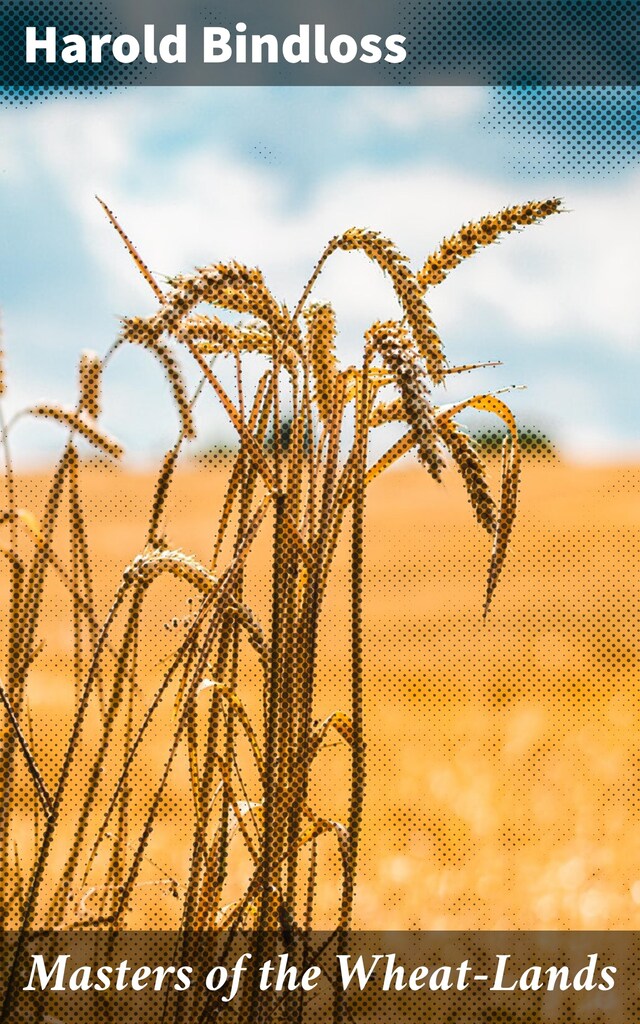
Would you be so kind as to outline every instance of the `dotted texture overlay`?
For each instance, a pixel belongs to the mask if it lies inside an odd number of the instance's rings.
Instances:
[[[6,3],[2,9],[3,43],[0,65],[0,88],[38,93],[44,89],[103,87],[127,84],[374,85],[415,84],[562,85],[634,86],[640,82],[640,6],[629,2],[491,2],[484,0],[384,3],[378,0],[345,14],[344,6],[336,2],[322,4],[322,12],[308,0],[292,8],[265,9],[263,4],[222,1],[206,10],[196,3],[186,3],[170,15],[149,0],[127,7],[109,0],[90,3]],[[233,52],[237,22],[244,22],[249,34],[273,33],[279,42],[303,24],[325,26],[327,42],[344,33],[359,42],[366,34],[406,36],[407,58],[400,63],[367,63],[356,59],[289,63],[280,57],[275,63],[202,63],[202,26],[223,26],[231,32]],[[145,23],[156,24],[160,32],[175,31],[176,22],[186,23],[189,45],[187,64],[146,63],[142,57],[129,66],[106,57],[101,65],[24,63],[24,31],[26,25],[57,25],[60,37],[69,31],[89,34],[98,32],[131,33],[140,41]]]
[[[59,92],[70,90],[95,92],[115,86],[131,84],[140,79],[140,69],[131,65],[119,64],[106,50],[102,64],[80,63],[68,64],[60,62],[50,64],[41,59],[34,65],[25,64],[25,26],[35,26],[38,38],[44,40],[47,26],[57,27],[59,39],[69,35],[80,35],[87,39],[92,35],[119,35],[118,18],[108,4],[97,2],[88,4],[75,0],[64,1],[46,0],[36,4],[19,2],[4,4],[0,16],[2,35],[2,46],[0,50],[0,87],[4,104],[23,105]]]
[[[564,1024],[586,1019],[595,1024],[623,1024],[637,1018],[638,938],[629,933],[491,933],[455,932],[420,933],[392,932],[352,932],[348,938],[349,954],[340,953],[335,934],[324,932],[307,933],[288,943],[275,933],[268,936],[269,958],[256,960],[258,938],[254,933],[178,937],[175,933],[130,932],[125,936],[36,935],[28,937],[29,963],[18,979],[21,988],[30,985],[35,954],[54,964],[60,949],[66,957],[58,973],[60,992],[20,993],[12,1010],[30,1024],[45,1017],[76,1021],[120,1021],[159,1024],[163,1021],[245,1019],[248,1011],[256,1021],[291,1020],[313,1024],[335,1020],[366,1022],[390,1017],[405,1024],[433,1023],[444,1020],[538,1024],[551,1020]],[[359,957],[364,985],[349,975]],[[259,997],[252,1008],[250,989],[257,982]],[[8,937],[2,952],[8,956],[16,937]],[[521,990],[507,991],[521,982]]]
[[[515,171],[547,175],[552,171],[578,177],[600,176],[625,170],[637,161],[639,149],[639,91],[635,88],[563,87],[539,87],[527,89],[495,89],[492,94],[491,109],[485,120],[486,128],[514,140],[510,163]]]
[[[406,28],[411,37],[417,40],[413,62],[416,76],[433,75],[455,83],[502,85],[637,85],[638,63],[639,4],[635,3],[566,2],[559,3],[537,0],[530,2],[471,2],[460,0],[452,3],[446,2],[406,6]]]
[[[390,239],[370,229],[349,228],[329,241],[299,298],[287,306],[274,295],[260,269],[235,262],[210,264],[158,284],[112,215],[110,220],[158,302],[151,316],[126,318],[109,355],[80,355],[75,405],[38,404],[24,411],[64,437],[59,462],[38,474],[15,473],[10,458],[13,428],[7,428],[4,466],[0,800],[0,912],[6,931],[2,960],[4,1019],[88,1019],[72,1002],[49,1003],[23,996],[20,980],[33,957],[33,930],[107,934],[93,958],[123,962],[128,930],[165,929],[174,945],[161,959],[196,966],[209,951],[200,936],[219,936],[215,954],[229,970],[245,930],[255,964],[289,951],[305,965],[328,951],[308,933],[328,929],[333,953],[347,955],[352,929],[634,930],[640,902],[637,807],[639,702],[636,688],[640,474],[637,469],[581,470],[562,465],[548,439],[519,427],[504,397],[470,385],[470,399],[448,406],[441,387],[451,374],[481,372],[481,365],[451,367],[430,307],[431,294],[463,261],[517,230],[544,229],[561,205],[551,197],[496,211],[456,230],[415,268]],[[154,472],[133,474],[119,465],[123,449],[103,428],[102,375],[133,346],[162,368],[179,424],[174,445]],[[333,258],[367,260],[398,299],[395,319],[370,323],[354,366],[341,362],[340,325],[331,303],[314,301],[315,282]],[[379,1011],[366,994],[348,1011],[331,985],[324,1004],[289,1002],[283,1019],[368,1020]],[[232,448],[194,454],[200,401],[214,402],[237,436]],[[224,1007],[221,992],[188,1011],[143,999],[130,1020],[218,1020]],[[497,1009],[480,981],[464,1011],[475,1020],[542,1019],[546,1008],[533,1001]],[[236,1004],[240,1020],[273,1020],[281,1012],[252,979]],[[90,1020],[128,1019],[109,998],[91,1002]],[[568,950],[576,971],[598,971],[590,944]],[[463,424],[469,410],[491,417],[495,427],[475,437]],[[564,956],[564,937],[556,948],[521,952],[530,965]],[[582,1017],[570,993],[553,1011],[560,1021]],[[187,360],[199,370],[200,386],[189,391],[182,369]],[[231,365],[233,386],[223,386],[217,371],[222,360]],[[452,962],[447,943],[424,955]],[[611,1011],[638,1016],[621,995]],[[593,1019],[615,1020],[598,1002]],[[479,963],[488,950],[469,936]],[[638,959],[627,944],[619,964]]]

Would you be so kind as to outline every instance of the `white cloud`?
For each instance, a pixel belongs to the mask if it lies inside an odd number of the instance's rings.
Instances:
[[[376,228],[395,239],[417,265],[440,240],[467,221],[531,197],[544,198],[539,187],[504,185],[460,163],[417,160],[401,165],[355,165],[324,175],[304,205],[292,205],[286,176],[277,167],[248,164],[232,154],[224,138],[200,136],[164,153],[141,142],[154,106],[144,92],[138,97],[116,96],[109,102],[44,106],[5,121],[7,166],[35,174],[36,167],[53,182],[85,239],[85,246],[113,300],[114,312],[147,310],[153,301],[92,198],[97,191],[109,202],[152,269],[168,273],[187,270],[196,264],[233,258],[261,266],[278,297],[294,304],[327,238],[353,225]],[[432,305],[442,333],[508,337],[515,355],[523,346],[574,345],[580,337],[618,350],[634,350],[640,345],[640,298],[637,245],[640,234],[640,173],[616,180],[566,185],[566,214],[512,236],[469,260],[433,292]],[[339,254],[318,283],[317,295],[333,299],[353,339],[372,319],[394,315],[391,286],[359,255]],[[391,89],[356,92],[348,114],[370,125],[389,117],[402,127],[438,116],[465,119],[481,99],[474,90],[415,90],[404,95]],[[592,416],[592,428],[609,445],[607,432]],[[580,371],[586,381],[593,373],[586,360]],[[569,442],[579,447],[584,431]]]
[[[375,87],[359,90],[354,101],[346,106],[344,116],[346,125],[362,134],[376,131],[381,125],[400,132],[414,131],[432,125],[440,125],[454,122],[458,123],[477,118],[487,105],[488,89],[480,87],[431,86],[402,89]]]
[[[230,154],[222,139],[185,143],[182,153],[145,153],[138,140],[145,127],[146,101],[116,95],[109,103],[45,105],[26,115],[21,129],[6,145],[9,162],[23,166],[36,160],[66,195],[70,215],[82,223],[88,249],[122,288],[130,271],[107,236],[102,215],[92,198],[98,192],[112,205],[152,266],[168,273],[212,260],[234,258],[261,264],[272,274],[277,291],[301,288],[305,274],[330,235],[354,224],[377,228],[390,235],[417,260],[463,222],[529,197],[531,190],[508,188],[458,165],[416,163],[409,166],[352,167],[325,178],[305,208],[291,210],[285,177],[272,167],[248,166]],[[640,174],[623,180],[572,187],[565,201],[572,212],[504,240],[456,271],[434,295],[434,304],[451,325],[475,324],[479,307],[519,336],[536,340],[547,332],[602,335],[612,344],[635,345],[640,331],[640,291],[637,287],[637,239],[640,235]],[[399,109],[407,119],[419,108],[453,103],[451,97],[464,96],[460,103],[474,103],[475,89],[409,90],[407,95],[381,89],[356,92],[352,109]],[[351,260],[343,260],[331,284],[354,315],[369,311],[380,293],[380,283]]]
[[[526,230],[521,238],[506,239],[491,252],[479,254],[469,267],[464,267],[456,273],[455,291],[452,278],[443,289],[443,312],[454,317],[466,317],[473,306],[491,304],[521,338],[541,342],[548,333],[573,338],[578,334],[601,339],[611,347],[636,348],[640,341],[640,293],[637,287],[637,239],[640,229],[640,174],[608,188],[597,185],[574,187],[565,199],[571,212]]]

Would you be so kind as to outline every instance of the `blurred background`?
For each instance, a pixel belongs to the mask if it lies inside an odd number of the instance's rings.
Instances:
[[[85,346],[103,352],[117,335],[119,315],[150,312],[155,301],[93,197],[103,197],[159,278],[200,265],[234,258],[261,267],[279,299],[294,304],[328,237],[355,224],[388,233],[417,267],[440,240],[467,221],[527,199],[561,195],[567,213],[502,241],[461,266],[431,294],[431,305],[451,363],[502,359],[502,367],[450,383],[446,401],[474,391],[526,384],[511,400],[520,422],[548,434],[567,460],[622,462],[640,455],[640,407],[636,395],[640,377],[639,200],[636,93],[628,89],[366,88],[152,88],[125,89],[97,96],[67,95],[31,105],[0,107],[0,291],[12,408],[44,399],[75,402],[77,353]],[[156,413],[158,396],[165,388],[161,373],[145,353],[128,351],[112,363],[106,382],[105,423],[125,445],[131,461],[142,465],[173,442],[177,424],[167,395],[165,417]],[[375,319],[394,315],[391,288],[360,254],[339,254],[322,277],[315,296],[333,300],[339,312],[343,360],[355,359],[363,330]],[[13,437],[19,455],[32,464],[48,456],[56,441],[48,427],[24,421]],[[220,410],[202,403],[199,445],[226,442]]]
[[[78,355],[84,347],[104,353],[119,331],[118,316],[151,313],[155,301],[94,197],[104,198],[159,280],[203,264],[234,259],[260,266],[278,299],[295,304],[327,240],[353,225],[388,233],[417,268],[442,239],[470,220],[518,202],[561,195],[566,212],[504,239],[464,263],[431,293],[431,306],[451,364],[500,359],[502,366],[453,379],[436,400],[523,384],[508,399],[521,425],[549,436],[561,458],[529,460],[524,468],[519,516],[503,578],[486,621],[481,613],[491,541],[473,523],[461,483],[451,471],[439,489],[422,470],[406,464],[371,489],[367,525],[365,701],[370,758],[357,922],[376,928],[635,928],[640,907],[639,726],[640,412],[640,168],[637,164],[637,94],[627,89],[353,88],[152,88],[0,106],[0,290],[11,410],[44,400],[76,404]],[[87,465],[88,513],[97,567],[97,603],[102,619],[124,566],[145,541],[153,462],[174,442],[179,426],[163,374],[148,353],[122,349],[106,371],[103,424],[126,446],[129,473]],[[54,766],[73,705],[74,642],[69,607],[53,589],[29,693],[38,751]],[[396,313],[391,286],[359,253],[336,255],[319,281],[314,297],[336,304],[343,362],[357,360],[364,328]],[[166,513],[169,542],[207,561],[228,462],[188,464]],[[319,717],[349,706],[345,551],[320,640]],[[22,473],[18,500],[37,514],[49,483],[43,468],[64,441],[58,426],[23,419],[11,437]],[[232,443],[223,411],[207,398],[197,408],[199,435],[192,452]],[[153,858],[181,879],[174,818],[168,814],[154,834]],[[321,764],[329,810],[339,816],[346,752],[338,747]],[[162,644],[152,633],[141,660],[141,695],[155,689]],[[269,619],[260,591],[270,572],[267,544],[257,552],[258,613]],[[158,631],[187,608],[154,605]],[[234,368],[218,360],[216,369],[233,394]],[[318,899],[331,906],[330,886]]]
[[[507,237],[463,264],[430,294],[433,314],[451,364],[496,359],[504,365],[453,380],[435,400],[525,384],[507,397],[521,425],[551,437],[561,458],[529,460],[524,466],[519,517],[501,586],[485,621],[481,612],[490,544],[473,522],[461,483],[452,471],[438,489],[423,470],[405,465],[373,488],[368,511],[366,650],[370,773],[356,921],[375,928],[637,928],[640,893],[638,802],[640,702],[637,698],[640,531],[640,253],[640,168],[637,163],[637,93],[628,89],[356,88],[151,88],[0,105],[0,293],[6,352],[9,412],[44,399],[74,405],[80,349],[107,350],[119,331],[119,315],[152,313],[156,302],[94,198],[109,204],[157,278],[231,258],[261,267],[276,297],[294,306],[326,241],[352,225],[379,229],[418,265],[461,224],[515,203],[560,196],[567,212]],[[141,549],[155,478],[150,468],[174,440],[179,427],[163,375],[150,354],[128,348],[106,370],[103,422],[126,446],[129,474],[88,464],[88,499],[100,622],[127,561]],[[38,753],[51,765],[73,709],[74,638],[68,606],[52,589],[29,696]],[[340,253],[316,285],[315,298],[336,303],[344,364],[357,359],[363,330],[396,312],[390,284],[358,253]],[[169,542],[207,562],[226,469],[188,461],[166,516]],[[345,552],[323,628],[317,715],[349,708]],[[50,463],[64,436],[57,426],[20,419],[11,438],[20,468],[19,501],[39,513]],[[184,608],[179,603],[154,606],[157,627],[140,656],[140,699],[154,690],[170,636],[162,627]],[[224,416],[208,397],[197,409],[199,435],[191,454],[233,442]],[[182,879],[173,808],[155,831],[154,861]],[[322,763],[329,810],[339,816],[345,751],[337,748]],[[269,544],[258,549],[256,610],[269,621],[263,590],[269,574]],[[218,359],[216,370],[232,394],[234,369]],[[331,871],[320,904],[332,906]],[[246,685],[258,717],[260,693]]]

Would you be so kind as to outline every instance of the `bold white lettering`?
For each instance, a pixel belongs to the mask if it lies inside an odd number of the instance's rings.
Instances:
[[[152,972],[150,967],[146,966],[142,966],[133,971],[131,982],[131,986],[134,991],[141,991],[147,987],[147,981],[151,975]]]
[[[503,984],[506,966],[511,954],[501,954],[497,956],[498,964],[494,981],[491,991],[514,991],[517,986],[517,981],[511,986],[504,986]]]
[[[251,57],[252,63],[263,63],[263,51],[266,45],[268,63],[278,63],[278,40],[274,35],[268,34],[263,36],[255,35],[251,36]]]
[[[45,31],[45,36],[44,40],[38,39],[36,35],[36,28],[29,25],[26,29],[26,63],[31,64],[36,63],[37,59],[37,51],[41,50],[45,50],[45,59],[47,63],[55,63],[56,59],[56,27],[47,27]]]
[[[385,42],[388,52],[384,60],[390,63],[401,63],[406,57],[406,50],[403,45],[406,41],[406,37],[399,35],[392,35],[386,38]]]
[[[102,53],[103,47],[111,43],[111,35],[102,36],[94,35],[91,38],[91,63],[102,63]]]
[[[429,970],[426,966],[417,966],[411,973],[408,980],[408,986],[411,991],[418,991],[425,987],[425,980],[428,976]]]
[[[342,954],[337,956],[339,963],[343,990],[346,990],[354,977],[356,975],[361,991],[365,986],[373,975],[377,964],[382,958],[381,954],[375,955],[371,958],[372,962],[368,972],[365,971],[364,961],[362,956],[358,957],[353,968],[351,968],[349,962],[352,956],[348,954]]]
[[[594,953],[588,956],[588,965],[577,972],[574,978],[573,986],[576,991],[580,991],[585,990],[590,991],[596,988],[595,976],[595,972],[597,964],[598,954]]]
[[[165,63],[186,63],[187,59],[187,45],[186,24],[177,24],[175,34],[168,34],[163,37],[159,44],[159,51],[160,59]]]
[[[51,970],[47,973],[43,956],[39,954],[32,955],[33,963],[31,974],[28,985],[22,991],[37,991],[33,983],[36,973],[38,977],[39,988],[43,991],[47,989],[55,974],[55,983],[50,990],[55,991],[65,991],[64,976],[69,956],[69,954],[59,955],[54,962]]]
[[[306,969],[302,975],[301,980],[301,988],[305,991],[311,991],[317,987],[317,980],[320,976],[322,972],[320,967],[315,965]]]
[[[248,970],[244,963],[245,960],[251,959],[252,954],[247,952],[243,954],[239,957],[231,971],[232,979],[231,988],[229,994],[221,997],[222,1002],[229,1002],[234,998],[238,991],[242,972]]]
[[[457,980],[456,987],[459,992],[469,987],[469,983],[465,979],[471,972],[468,959],[465,959],[458,967],[456,971],[457,975]]]
[[[235,59],[236,63],[246,63],[247,55],[247,45],[246,36],[242,35],[238,35],[236,38],[236,48]],[[236,31],[239,33],[245,33],[247,27],[245,22],[239,22],[236,26]]]
[[[354,38],[346,34],[342,34],[333,38],[330,44],[330,53],[332,58],[338,63],[349,63],[356,58],[358,51],[358,46]]]
[[[91,967],[87,965],[78,968],[71,973],[69,980],[69,987],[71,991],[87,991],[92,990]]]
[[[87,57],[87,51],[86,42],[82,36],[73,34],[63,37],[63,41],[65,45],[61,53],[62,60],[66,63],[86,63]]]
[[[279,956],[279,963],[274,984],[275,990],[279,992],[283,991],[286,987],[289,991],[293,991],[298,988],[297,975],[297,971],[295,966],[288,967],[289,955],[286,953]]]
[[[449,966],[443,965],[434,970],[429,981],[429,989],[432,991],[446,991],[452,988],[451,975],[451,970]]]
[[[151,24],[144,24],[143,42],[144,58],[147,63],[156,64],[158,60],[155,50],[155,26]]]
[[[216,966],[209,971],[206,977],[205,984],[208,991],[219,991],[226,982],[227,980],[227,970],[222,966]]]
[[[387,955],[387,962],[383,984],[383,991],[389,991],[392,985],[394,986],[396,991],[400,991],[406,988],[406,984],[404,980],[405,971],[403,966],[395,967],[396,954],[392,953]]]
[[[368,63],[375,63],[381,60],[382,52],[378,45],[381,41],[380,35],[366,35],[361,41],[363,52],[359,58],[361,62]]]
[[[310,29],[308,24],[300,25],[299,33],[288,35],[284,40],[282,44],[282,54],[284,59],[290,63],[309,63],[310,55]]]
[[[124,34],[119,36],[114,40],[112,49],[115,59],[120,63],[128,64],[133,62],[140,56],[140,45],[137,39],[133,36],[129,34]]]
[[[159,966],[152,971],[155,976],[154,985],[154,991],[161,991],[166,976],[175,973],[175,967],[171,966],[163,967]]]
[[[328,63],[328,57],[326,53],[326,30],[324,25],[315,25],[315,58],[318,63]]]
[[[97,982],[93,987],[96,992],[101,992],[109,989],[111,982],[110,976],[113,969],[111,966],[106,965],[102,966],[99,966],[96,972]]]
[[[519,988],[524,991],[537,991],[543,987],[543,983],[541,979],[541,967],[534,965],[525,970],[521,976],[519,983]]]
[[[128,964],[128,960],[123,960],[118,966],[115,971],[116,977],[116,987],[117,991],[122,991],[128,987],[128,982],[126,979],[126,975],[131,969]]]
[[[607,966],[603,967],[601,973],[602,982],[598,984],[598,989],[602,991],[610,991],[615,986],[615,980],[612,976],[617,973],[617,967],[608,964]]]
[[[177,970],[177,980],[173,987],[176,992],[183,992],[190,988],[191,981],[190,976],[192,972],[193,968],[189,966],[180,966]]]
[[[569,970],[567,966],[558,967],[554,965],[546,969],[545,973],[548,977],[547,986],[547,991],[554,991],[557,983],[559,979],[559,990],[565,991],[571,988],[571,981],[569,975]]]
[[[229,45],[230,33],[226,28],[217,28],[205,27],[203,35],[203,44],[204,48],[203,57],[203,63],[220,63],[228,61],[232,55],[232,50]]]

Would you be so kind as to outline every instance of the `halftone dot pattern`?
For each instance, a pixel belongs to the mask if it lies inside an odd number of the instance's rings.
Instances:
[[[130,84],[185,85],[230,84],[261,85],[390,85],[603,86],[637,86],[640,79],[640,10],[636,2],[568,2],[553,0],[434,0],[430,3],[372,0],[345,22],[343,5],[337,1],[323,5],[322,22],[328,41],[347,35],[352,41],[353,59],[347,62],[319,56],[303,62],[274,61],[228,60],[209,65],[197,52],[203,26],[226,28],[232,50],[235,45],[234,27],[240,17],[259,33],[275,34],[276,41],[300,30],[300,23],[314,25],[317,14],[310,5],[269,12],[267,21],[263,5],[220,0],[213,9],[189,4],[180,13],[194,46],[187,64],[159,63],[122,65],[110,58],[97,67],[87,64],[26,65],[23,60],[25,26],[31,24],[36,14],[61,27],[90,34],[117,25],[121,33],[133,26],[139,35],[144,24],[163,20],[152,0],[141,0],[131,9],[103,0],[90,4],[50,1],[37,4],[15,3],[3,17],[7,31],[0,70],[0,85],[5,91],[5,100],[43,97],[43,90],[96,88]],[[396,63],[382,58],[370,64],[358,58],[361,38],[374,33],[382,40],[394,35],[404,36],[406,56]]]
[[[512,0],[459,0],[453,3],[441,1],[428,4],[402,4],[399,9],[410,45],[408,61],[402,64],[402,73],[411,72],[415,82],[513,86],[546,85],[629,85],[638,82],[639,13],[637,3],[584,3]]]
[[[242,1014],[246,991],[256,978],[262,984],[259,1010],[254,1019],[265,1022],[277,1016],[311,1024],[329,1020],[367,1021],[390,1014],[407,1024],[466,1019],[471,1012],[475,1021],[538,1024],[552,1019],[563,1024],[572,1024],[582,1016],[571,988],[575,984],[594,1024],[625,1024],[637,1015],[637,936],[602,932],[568,933],[448,932],[423,933],[385,932],[352,933],[351,944],[361,962],[362,990],[353,954],[339,967],[336,935],[324,932],[307,933],[305,954],[273,933],[270,937],[272,953],[264,972],[255,962],[256,933],[200,935],[187,967],[175,933],[132,932],[118,937],[44,934],[33,938],[29,946],[52,963],[61,948],[68,959],[65,978],[76,977],[77,991],[48,998],[22,996],[15,1002],[25,1023],[34,1021],[53,1006],[68,1019],[117,1020],[156,1024],[165,1021],[213,1020]],[[91,965],[114,965],[107,976],[112,986],[93,992],[88,985],[103,986],[106,973],[99,975]],[[302,977],[313,970],[306,992],[302,990]],[[503,990],[520,982],[523,988],[516,992]],[[28,970],[19,979],[30,980]]]
[[[141,938],[143,954],[205,969],[216,955],[230,968],[234,943],[245,943],[257,965],[285,950],[308,962],[324,953],[313,929],[327,929],[338,954],[368,941],[352,929],[384,925],[400,944],[399,930],[632,928],[637,920],[640,865],[635,861],[638,697],[628,679],[640,660],[636,646],[638,531],[620,496],[640,494],[640,472],[591,475],[564,467],[545,435],[517,424],[503,396],[481,392],[452,406],[436,404],[436,389],[452,374],[482,372],[483,364],[450,366],[429,305],[432,290],[478,250],[556,215],[560,201],[551,198],[513,206],[462,226],[415,270],[391,240],[371,229],[349,228],[329,241],[295,307],[278,302],[261,271],[234,261],[207,265],[159,285],[112,213],[104,208],[134,265],[158,299],[153,315],[126,317],[109,355],[80,354],[76,406],[36,405],[27,411],[67,434],[60,460],[47,475],[16,477],[8,465],[2,526],[6,562],[6,679],[3,683],[0,869],[4,939],[4,1019],[87,1019],[84,1004],[26,996],[20,983],[33,955],[33,931],[100,934],[107,963],[120,942],[133,959],[137,932],[166,930],[172,953],[157,935]],[[129,475],[116,467],[122,448],[102,430],[101,379],[109,360],[125,358],[128,345],[141,347],[162,366],[180,421],[178,436],[155,475]],[[340,362],[340,324],[330,303],[313,300],[323,267],[338,253],[369,261],[397,297],[397,319],[373,322],[364,335],[359,364]],[[197,470],[187,463],[199,401],[206,396],[222,409],[239,440]],[[498,1006],[482,985],[464,997],[474,1020],[544,1019],[539,1002]],[[272,1020],[277,1008],[251,975],[236,1006],[242,1020]],[[195,1011],[177,1009],[172,1020],[217,1020],[229,978],[217,992],[194,991]],[[305,1019],[348,1020],[341,995],[330,987],[326,1002],[310,1005]],[[463,425],[468,411],[488,413],[499,426],[475,435]],[[355,1020],[378,1012],[372,993],[354,1000]],[[189,393],[181,366],[188,358],[200,370],[200,387]],[[156,1002],[143,1000],[135,1020],[162,1020]],[[225,359],[235,370],[235,389],[224,388],[216,369]],[[88,1019],[109,1021],[114,1005],[97,1001]],[[246,360],[261,368],[254,387],[247,386]],[[555,1019],[576,1019],[570,997]],[[374,432],[385,439],[379,454],[369,443]],[[482,962],[482,939],[467,935]],[[418,461],[390,468],[414,452]]]
[[[27,25],[36,28],[38,40],[44,40],[47,27],[56,27],[59,53],[65,36],[81,36],[89,40],[92,34],[118,36],[117,21],[108,6],[99,2],[88,5],[77,0],[44,0],[36,5],[20,1],[5,5],[1,14],[2,32],[2,49],[0,59],[0,105],[22,106],[69,93],[93,95],[119,86],[124,86],[144,81],[147,70],[138,65],[118,63],[107,50],[100,64],[73,62],[45,63],[42,59],[35,65],[25,64],[25,29]]]
[[[513,140],[512,155],[508,162],[514,171],[547,176],[550,171],[575,177],[600,177],[621,172],[636,163],[639,153],[638,88],[573,87],[492,89],[491,108],[483,123],[487,129]]]

